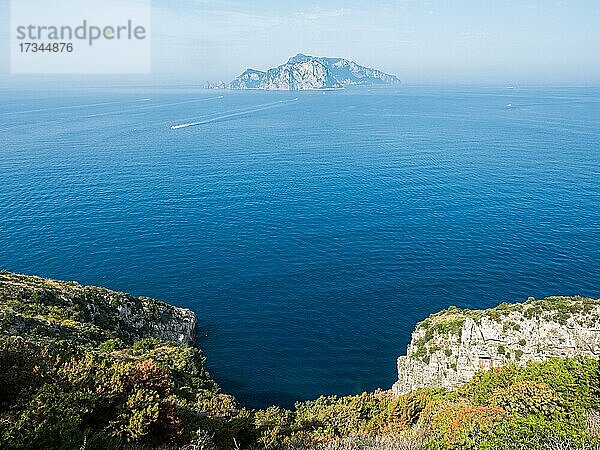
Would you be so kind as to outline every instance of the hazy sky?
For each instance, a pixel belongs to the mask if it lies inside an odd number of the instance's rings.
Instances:
[[[290,56],[298,52],[327,56],[341,56],[395,73],[408,82],[600,82],[600,0],[459,0],[331,1],[325,2],[256,0],[249,2],[198,0],[155,0],[153,13],[155,70],[194,74],[209,79],[223,78],[227,80],[248,67],[263,69],[282,63]]]
[[[298,52],[326,56],[340,56],[396,74],[406,83],[446,82],[451,83],[600,83],[600,0],[474,0],[316,1],[255,0],[246,2],[209,0],[153,0],[153,70],[156,75],[183,80],[229,80],[248,67],[264,69],[280,64]]]

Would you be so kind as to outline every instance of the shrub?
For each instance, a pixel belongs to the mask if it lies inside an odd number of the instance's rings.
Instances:
[[[441,390],[425,389],[421,389],[405,394],[389,402],[385,410],[371,420],[367,430],[373,433],[383,434],[403,432],[417,425],[421,417],[421,413],[432,403],[441,396]]]
[[[524,415],[529,415],[533,414],[551,418],[564,416],[565,410],[560,398],[547,384],[528,380],[522,380],[514,383],[508,387],[496,389],[490,398],[490,405],[498,406],[509,412]]]
[[[528,416],[515,416],[494,430],[493,434],[487,437],[481,444],[481,450],[520,450],[577,449],[592,448],[593,442],[582,429],[563,421],[550,420],[534,415]]]
[[[588,409],[586,412],[586,431],[592,438],[596,439],[600,439],[600,411],[596,409]]]
[[[296,413],[295,430],[301,430],[330,435],[343,436],[359,433],[365,429],[368,423],[382,412],[386,404],[392,397],[379,394],[363,394],[358,396],[340,397],[334,396],[320,397],[316,400],[296,404]]]
[[[144,338],[146,339],[139,340],[134,343],[132,348],[135,350],[139,350],[144,351],[153,350],[164,345],[164,342],[156,338]]]
[[[512,384],[525,380],[544,384],[555,393],[568,415],[573,418],[581,418],[586,409],[600,407],[600,367],[598,361],[586,357],[565,359],[554,358],[541,362],[528,362],[524,368],[511,365],[483,372],[478,372],[459,392],[475,404],[484,405],[489,404],[498,389],[508,389]]]
[[[126,301],[139,310],[141,303],[114,292],[109,302],[98,288],[82,289],[78,285],[39,279],[24,281],[21,277],[1,274],[2,281],[14,277],[19,283],[0,284],[0,445],[4,449],[66,449],[105,450],[111,449],[259,450],[419,450],[426,447],[433,449],[591,449],[600,435],[600,362],[588,358],[554,359],[521,367],[508,366],[479,373],[463,387],[453,392],[423,388],[399,397],[380,391],[345,397],[330,396],[296,404],[295,411],[274,407],[252,412],[239,405],[233,396],[222,394],[205,369],[205,360],[200,349],[154,338],[140,339],[149,334],[132,329],[114,312],[117,302]],[[504,304],[493,310],[476,312],[450,308],[421,322],[413,355],[427,362],[433,352],[443,352],[450,358],[452,352],[437,341],[445,334],[453,341],[459,340],[466,318],[480,321],[483,316],[502,321],[504,328],[518,330],[518,324],[504,318],[513,311],[553,317],[564,323],[573,312],[591,313],[599,301],[558,297],[519,305]],[[145,299],[149,319],[165,324],[166,318],[158,304]],[[498,354],[509,355],[505,346],[498,346]],[[515,359],[523,356],[523,350],[513,350]]]
[[[442,406],[438,411],[434,413],[428,426],[427,433],[430,438],[427,444],[430,449],[458,449],[462,450],[475,449],[487,438],[493,434],[495,428],[508,418],[508,414],[500,407],[475,406],[462,402]]]
[[[278,407],[273,406],[263,410],[256,411],[254,415],[254,425],[258,434],[258,441],[261,446],[266,449],[273,449],[280,448],[285,438],[291,434],[293,420],[293,416],[291,412]]]

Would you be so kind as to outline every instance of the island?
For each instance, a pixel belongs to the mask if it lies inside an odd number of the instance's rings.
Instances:
[[[400,85],[400,79],[395,76],[376,69],[364,67],[348,59],[340,58],[317,57],[299,53],[280,66],[263,71],[249,68],[227,85],[229,89],[291,90],[315,90],[342,89],[349,86]],[[225,84],[221,82],[216,84],[208,84],[207,87],[224,88]]]

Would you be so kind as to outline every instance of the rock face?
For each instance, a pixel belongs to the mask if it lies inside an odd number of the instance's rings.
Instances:
[[[225,89],[227,88],[226,84],[222,81],[216,82],[218,83],[213,83],[209,81],[207,81],[203,86],[204,89]]]
[[[197,320],[194,313],[189,310],[172,306],[150,298],[138,297],[98,287],[84,286],[74,282],[58,281],[36,277],[2,272],[0,276],[0,322],[2,331],[7,334],[46,336],[50,339],[73,340],[83,342],[97,343],[113,338],[118,338],[128,344],[141,339],[151,337],[163,340],[192,344],[195,340]]]
[[[391,389],[398,395],[422,387],[440,387],[452,389],[468,381],[479,370],[486,370],[508,364],[524,365],[528,361],[541,361],[553,357],[570,357],[580,355],[598,358],[600,354],[600,300],[578,297],[551,297],[541,300],[530,299],[520,304],[503,304],[495,308],[486,310],[463,310],[453,307],[431,316],[417,325],[407,350],[407,355],[398,358],[398,380]]]
[[[295,90],[339,89],[347,86],[356,85],[399,84],[400,80],[396,76],[387,74],[378,70],[361,66],[352,61],[341,58],[331,58],[308,56],[301,53],[289,59],[285,64],[264,72],[252,69],[248,69],[228,85],[230,89]]]
[[[229,89],[258,89],[265,72],[260,71],[252,69],[248,69],[229,84]]]
[[[385,73],[376,69],[368,68],[360,65],[352,61],[342,58],[315,57],[302,54],[299,54],[289,59],[288,64],[309,62],[314,60],[320,62],[327,67],[331,74],[341,86],[387,84],[391,85],[400,84],[400,80],[396,76]]]
[[[333,76],[329,68],[318,60],[288,63],[273,69],[268,70],[260,81],[259,88],[266,90],[301,90],[332,89],[341,88],[342,86]]]

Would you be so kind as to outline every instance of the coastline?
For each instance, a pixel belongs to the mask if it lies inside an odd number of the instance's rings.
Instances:
[[[597,334],[599,299],[556,297],[476,311],[449,308],[418,324],[407,355],[399,359],[400,378],[393,390],[368,392],[352,396],[322,396],[314,400],[298,401],[292,410],[274,406],[263,409],[247,409],[232,396],[222,392],[205,368],[205,359],[195,340],[197,319],[191,311],[145,297],[136,297],[103,288],[0,271],[0,383],[8,387],[0,397],[0,440],[11,450],[31,447],[64,448],[65,439],[75,448],[86,448],[89,438],[95,448],[117,449],[152,448],[171,449],[264,450],[418,449],[513,448],[519,442],[526,442],[528,448],[540,450],[552,442],[591,450],[600,436],[596,429],[600,414],[600,392],[594,382],[600,374],[600,365],[593,350],[560,355],[536,353],[535,357],[480,368],[457,384],[440,383],[445,378],[454,381],[442,367],[441,354],[450,360],[455,350],[470,344],[477,354],[487,342],[472,342],[466,337],[467,329],[482,335],[500,329],[514,339],[516,313],[529,321],[558,324],[566,334],[577,328]],[[421,361],[411,375],[404,360]],[[427,378],[427,367],[438,367],[438,377]],[[506,330],[506,319],[514,324]],[[497,353],[507,358],[507,351]]]

